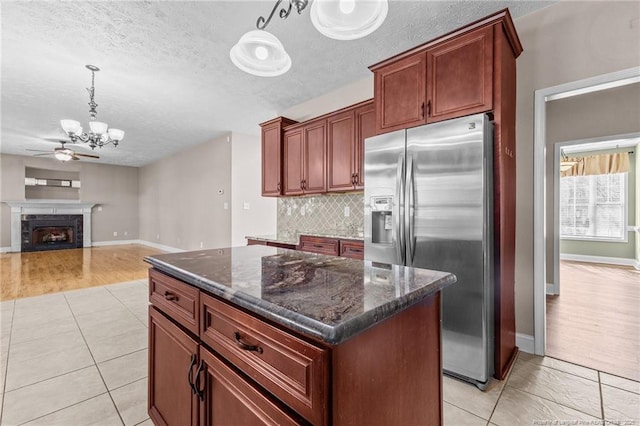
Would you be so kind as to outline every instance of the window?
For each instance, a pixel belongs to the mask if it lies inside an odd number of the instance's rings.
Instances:
[[[627,173],[614,174],[564,177],[560,179],[560,238],[576,239],[613,240],[626,241],[626,187]]]

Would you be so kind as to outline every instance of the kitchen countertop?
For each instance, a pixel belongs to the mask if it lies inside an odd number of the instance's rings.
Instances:
[[[185,282],[229,301],[276,323],[331,344],[338,344],[371,327],[377,323],[439,291],[456,281],[455,275],[449,273],[394,265],[381,264],[347,258],[321,255],[260,245],[147,256],[145,260],[157,269]]]
[[[325,232],[283,232],[276,234],[249,236],[245,236],[246,239],[259,240],[257,241],[273,242],[287,244],[298,245],[299,241],[300,235],[314,236],[328,238],[332,238],[346,240],[356,240],[363,241],[363,235],[357,233],[352,235],[347,233],[336,231],[329,231]]]

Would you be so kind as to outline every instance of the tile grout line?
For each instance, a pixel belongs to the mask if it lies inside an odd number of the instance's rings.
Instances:
[[[604,406],[602,388],[602,383],[600,377],[600,371],[597,372],[598,380],[599,392],[600,400],[601,418],[604,422]]]
[[[121,301],[117,296],[117,295],[112,292],[107,288],[109,286],[104,286],[105,290],[109,292],[114,298],[124,306],[126,310],[130,313],[139,321],[146,327],[148,328],[148,325],[143,322],[138,316]]]
[[[517,388],[509,385],[509,387],[513,389],[536,397],[553,403],[561,406],[581,413],[592,417],[597,417],[592,414],[585,412],[580,409],[572,407],[569,406],[564,404],[536,394],[525,390],[523,389]],[[505,383],[505,387],[507,386]]]
[[[7,351],[5,363],[5,373],[3,382],[2,386],[2,394],[0,404],[0,425],[2,425],[2,420],[4,413],[4,399],[6,391],[6,385],[8,374],[8,366],[10,349],[11,345],[11,341],[13,330],[15,311],[15,300],[14,298],[13,303],[11,318],[11,324],[9,332],[9,340],[7,346]]]
[[[78,322],[75,314],[66,296],[66,292],[63,292],[63,296],[70,310],[82,337],[92,358],[95,367],[98,372],[107,392],[119,418],[123,425],[125,425],[124,420],[109,390],[105,380],[98,366],[92,351],[87,342],[83,332]],[[120,303],[119,299],[117,299]]]
[[[580,375],[553,367],[533,362],[529,360],[522,360],[524,362],[542,367],[570,375],[593,382],[597,383],[599,379],[594,380]],[[598,370],[592,368],[569,362],[560,359],[547,356],[544,357],[562,362],[594,371],[594,372],[598,373]]]
[[[50,415],[75,406],[81,404],[90,400],[109,393],[107,392],[109,391],[102,393],[75,403],[68,406],[57,409],[51,412],[45,414],[41,416],[31,419],[19,424],[18,426],[20,426],[34,421],[45,417]],[[84,367],[87,368],[89,367]],[[75,370],[78,371],[80,370]]]

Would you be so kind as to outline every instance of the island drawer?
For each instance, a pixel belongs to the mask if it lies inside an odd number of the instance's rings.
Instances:
[[[195,334],[199,334],[200,294],[198,289],[166,275],[154,269],[150,269],[149,274],[149,298],[150,302],[161,310],[169,315],[176,321]]]
[[[339,240],[332,238],[317,237],[301,235],[298,247],[298,250],[329,255],[338,256],[339,252]]]
[[[258,383],[313,424],[320,425],[327,424],[328,406],[328,355],[327,351],[255,318],[202,292],[201,297],[202,310],[201,314],[202,326],[201,340]]]
[[[363,260],[364,256],[364,241],[344,240],[340,240],[340,256]]]

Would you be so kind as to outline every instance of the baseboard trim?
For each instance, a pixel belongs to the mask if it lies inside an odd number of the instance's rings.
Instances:
[[[93,247],[108,246],[117,245],[121,245],[138,244],[140,240],[114,240],[112,241],[92,241],[91,246]]]
[[[634,261],[634,265],[633,265],[636,270],[640,270],[640,261]]]
[[[594,263],[615,264],[613,265],[635,266],[636,262],[635,259],[622,258],[612,257],[592,256],[588,255],[564,254],[560,254],[560,260],[567,260],[585,262]]]
[[[186,250],[168,246],[159,244],[144,240],[136,240],[136,243],[144,245],[158,249],[166,252],[173,253],[182,252],[186,251]]]
[[[535,352],[534,338],[532,335],[528,335],[520,333],[516,333],[516,346],[518,346],[519,350],[527,353],[534,354]]]
[[[7,253],[11,252],[11,246],[6,246],[8,247],[0,247],[0,253]]]
[[[546,294],[549,295],[555,295],[554,289],[555,287],[553,283],[546,283]]]

